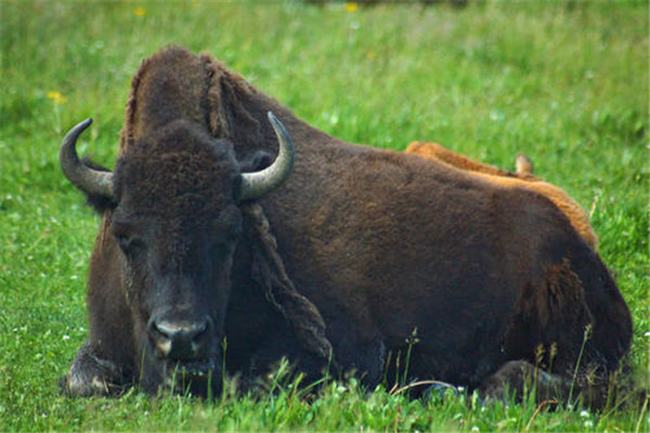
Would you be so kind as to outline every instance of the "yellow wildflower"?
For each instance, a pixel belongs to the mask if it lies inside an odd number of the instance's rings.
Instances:
[[[141,17],[145,15],[146,13],[145,9],[143,7],[139,6],[133,10],[133,12],[136,16]]]
[[[49,91],[46,96],[56,104],[59,105],[65,103],[67,98],[64,96],[58,91]]]
[[[347,2],[345,5],[345,11],[349,13],[353,13],[357,11],[359,7],[358,3],[354,2]]]

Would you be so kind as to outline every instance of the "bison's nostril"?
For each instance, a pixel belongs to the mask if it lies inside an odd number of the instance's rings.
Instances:
[[[207,332],[209,327],[209,320],[195,321],[174,321],[167,319],[160,319],[158,320],[152,320],[150,326],[150,334],[157,349],[162,356],[173,359],[189,359],[194,358],[204,345],[204,336]]]

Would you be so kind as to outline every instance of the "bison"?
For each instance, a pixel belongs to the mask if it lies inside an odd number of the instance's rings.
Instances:
[[[523,188],[527,188],[545,196],[557,206],[565,215],[574,228],[592,248],[597,249],[598,239],[590,223],[587,215],[580,205],[561,189],[553,185],[543,181],[533,175],[533,165],[531,159],[521,154],[515,158],[516,173],[512,173],[470,159],[452,151],[436,143],[419,142],[415,141],[409,144],[405,152],[419,155],[428,158],[438,160],[460,169],[475,172],[476,175],[485,179],[493,175],[492,181],[507,186]]]
[[[547,369],[538,379],[540,391],[562,394],[577,371],[576,390],[590,393],[618,368],[630,345],[632,326],[628,309],[606,266],[549,198],[523,187],[505,187],[441,163],[410,155],[346,143],[313,128],[205,53],[197,56],[180,47],[168,47],[144,61],[133,80],[115,168],[111,171],[76,156],[75,143],[90,121],[75,126],[64,139],[60,153],[63,172],[102,217],[90,263],[88,286],[89,336],[62,382],[64,391],[72,395],[113,394],[135,383],[150,394],[169,387],[201,395],[219,392],[223,374],[238,374],[244,383],[266,372],[285,356],[309,378],[318,378],[326,370],[356,373],[369,388],[382,381],[385,370],[395,375],[397,354],[411,350],[407,378],[435,379],[497,395],[509,385],[517,388],[531,368]]]

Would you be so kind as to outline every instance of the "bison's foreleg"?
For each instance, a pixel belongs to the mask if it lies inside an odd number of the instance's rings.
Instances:
[[[99,358],[95,353],[90,343],[85,343],[80,349],[75,358],[68,372],[61,382],[61,388],[63,393],[73,396],[89,396],[93,395],[106,396],[117,395],[123,392],[128,385],[129,379],[123,370],[113,362]]]

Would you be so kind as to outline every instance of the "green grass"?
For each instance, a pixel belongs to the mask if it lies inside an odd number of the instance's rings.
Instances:
[[[631,360],[638,380],[647,383],[649,330],[648,267],[648,5],[622,2],[501,2],[471,5],[464,9],[410,5],[368,7],[349,14],[342,5],[319,7],[295,2],[262,6],[214,3],[66,2],[1,2],[0,7],[1,86],[0,103],[0,430],[342,430],[619,431],[650,430],[649,417],[638,408],[614,409],[597,414],[575,410],[537,411],[534,403],[480,406],[472,396],[413,401],[382,389],[365,395],[354,382],[329,384],[307,399],[289,382],[272,392],[242,395],[229,393],[211,403],[178,396],[152,399],[134,391],[119,399],[70,399],[59,396],[56,384],[87,334],[84,301],[85,274],[98,221],[62,175],[57,162],[58,145],[67,128],[91,115],[96,121],[79,148],[104,164],[113,165],[130,79],[143,58],[173,42],[197,51],[207,50],[310,123],[345,140],[401,150],[412,140],[433,140],[488,163],[511,169],[516,152],[523,151],[533,158],[539,175],[562,187],[593,213],[592,221],[601,241],[601,255],[614,273],[634,316],[635,334]],[[134,14],[135,7],[143,7],[144,16]]]

